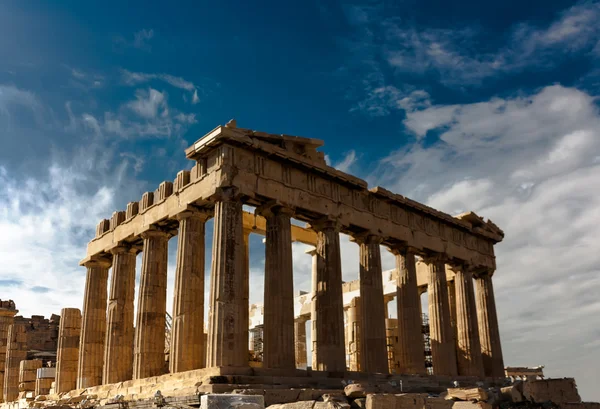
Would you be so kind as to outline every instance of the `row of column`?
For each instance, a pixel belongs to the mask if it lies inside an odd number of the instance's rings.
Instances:
[[[204,228],[208,215],[197,211],[189,211],[179,215],[179,228],[170,363],[170,372],[177,372],[200,368],[205,360],[207,366],[246,366],[248,362],[247,340],[248,328],[248,270],[247,235],[242,224],[242,202],[233,189],[224,189],[215,203],[207,346],[203,342],[204,314]],[[143,254],[137,313],[137,328],[133,329],[133,307],[135,280],[135,249],[125,246],[114,247],[112,262],[98,259],[86,263],[87,275],[81,334],[77,383],[78,388],[160,375],[166,372],[164,355],[165,333],[168,232],[153,228],[142,234]],[[265,307],[263,343],[263,366],[269,368],[295,368],[296,343],[294,337],[293,278],[291,239],[291,209],[272,203],[256,209],[266,218]],[[312,324],[313,369],[326,371],[342,371],[346,369],[345,354],[341,262],[339,235],[340,225],[332,220],[321,220],[310,225],[317,233],[317,245],[314,251]],[[380,249],[381,239],[371,234],[354,238],[360,246],[360,291],[362,300],[363,334],[360,369],[366,372],[387,372],[385,325],[385,306],[383,296]],[[424,373],[423,347],[414,255],[409,248],[394,249],[398,265],[398,315],[400,328],[399,347],[404,373]],[[451,375],[457,373],[455,349],[453,343],[444,266],[442,260],[431,260],[429,290],[434,362],[437,373]],[[482,350],[489,353],[489,368],[498,363],[499,340],[491,280],[483,280],[478,295],[480,326],[494,327],[482,333]],[[477,347],[473,337],[473,292],[466,279],[456,294],[471,303],[462,310],[466,319],[457,319],[459,333],[471,334],[464,341],[460,336],[457,342],[470,352]],[[105,292],[110,265],[113,269],[109,296]]]
[[[504,374],[503,362],[491,276],[485,273],[475,276],[465,265],[456,265],[452,268],[455,274],[454,286],[450,290],[446,281],[445,260],[441,255],[422,258],[429,268],[428,281],[428,297],[431,349],[435,375],[487,376],[500,377]],[[353,361],[351,367],[356,370],[367,372],[388,372],[385,319],[387,315],[382,288],[380,253],[380,239],[374,236],[358,236],[353,238],[360,246],[360,298],[354,299],[348,315],[348,324],[357,326],[349,331],[356,339],[349,340]],[[404,374],[426,374],[424,344],[422,329],[421,304],[417,284],[415,250],[405,246],[399,246],[390,249],[396,258],[397,276],[397,311],[398,339],[394,348],[398,365],[397,372]],[[313,367],[324,370],[331,367],[319,361],[319,351],[323,350],[318,338],[318,330],[324,331],[319,322],[319,296],[322,285],[319,278],[318,258],[314,258],[318,264],[314,270],[312,311],[313,331]],[[478,288],[476,302],[473,281],[474,277]],[[332,355],[332,351],[326,349],[328,358]],[[335,356],[339,356],[342,352],[336,351]]]

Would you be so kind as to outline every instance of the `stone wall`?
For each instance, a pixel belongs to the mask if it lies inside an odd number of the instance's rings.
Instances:
[[[560,405],[566,403],[579,403],[581,401],[574,378],[564,378],[562,379],[549,379],[530,381],[525,382],[523,388],[523,394],[526,400],[539,403],[550,401]]]

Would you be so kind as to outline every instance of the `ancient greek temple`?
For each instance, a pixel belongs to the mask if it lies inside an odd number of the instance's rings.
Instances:
[[[297,349],[306,337],[305,323],[310,319],[312,360],[311,370],[336,377],[350,370],[370,374],[426,375],[420,292],[427,291],[433,376],[493,378],[505,377],[492,280],[495,269],[494,245],[503,239],[503,231],[473,213],[454,217],[379,187],[369,188],[363,180],[326,165],[321,140],[273,134],[238,128],[233,120],[225,126],[219,126],[186,149],[186,157],[195,163],[190,171],[181,170],[173,182],[167,181],[99,224],[81,265],[87,268],[83,311],[64,310],[59,335],[56,387],[59,391],[128,381],[205,368],[224,368],[232,372],[249,367],[249,234],[265,235],[265,261],[261,367],[279,375],[298,376],[303,358]],[[345,292],[341,268],[340,233],[349,235],[359,248],[360,256],[352,316],[360,330],[352,332],[357,352],[353,363],[347,362],[348,333],[345,329]],[[312,288],[299,308],[293,289],[292,241],[315,245],[306,257],[312,257]],[[205,330],[205,223],[212,218],[214,225],[207,334]],[[386,334],[387,300],[396,297],[395,366],[389,365],[389,342]],[[168,240],[177,235],[177,243],[174,301],[167,300]],[[394,254],[397,266],[390,285],[384,285],[381,257],[382,248]],[[137,305],[135,309],[136,254],[142,252]],[[167,302],[173,302],[171,338],[165,333]],[[243,211],[244,204],[255,208],[254,215]],[[165,357],[165,344],[170,348],[167,367]],[[80,334],[78,346],[73,344],[74,333]],[[305,223],[304,228],[292,223],[292,218]]]

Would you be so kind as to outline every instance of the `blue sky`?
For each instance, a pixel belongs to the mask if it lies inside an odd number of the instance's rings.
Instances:
[[[472,209],[495,222],[507,232],[505,242],[497,246],[498,266],[495,282],[505,360],[508,365],[545,365],[548,375],[576,377],[584,399],[599,399],[600,331],[600,255],[596,238],[600,237],[600,111],[600,2],[530,1],[492,3],[471,1],[325,2],[264,2],[248,5],[237,2],[177,2],[177,6],[154,2],[69,2],[7,1],[0,3],[0,269],[0,298],[13,298],[24,315],[58,313],[61,307],[80,307],[85,271],[77,265],[98,221],[189,166],[182,150],[214,127],[236,117],[240,127],[323,139],[329,164],[367,180],[371,186],[380,185],[453,214]],[[251,238],[253,301],[260,301],[264,251],[259,237]],[[296,289],[309,290],[310,262],[300,246],[294,247]],[[357,246],[343,237],[344,279],[351,280],[358,275]],[[384,251],[384,268],[393,268],[393,259]],[[171,279],[175,259],[170,257]],[[170,241],[171,256],[177,246]]]

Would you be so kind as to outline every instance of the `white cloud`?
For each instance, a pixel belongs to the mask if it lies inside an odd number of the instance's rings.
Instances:
[[[43,108],[35,94],[29,91],[21,89],[12,85],[0,85],[0,116],[1,116],[10,121],[11,117],[11,110],[18,107],[25,108],[31,112],[37,117],[42,114]]]
[[[150,29],[142,29],[134,34],[133,46],[137,48],[144,49],[149,49],[149,45],[148,43],[154,36],[154,30]]]
[[[146,90],[136,90],[136,99],[128,104],[128,107],[140,116],[147,119],[151,119],[156,118],[159,114],[168,113],[168,107],[165,94],[158,91],[152,88]]]
[[[405,125],[420,136],[432,131],[440,135],[437,143],[425,145],[418,139],[415,144],[393,153],[383,160],[377,173],[380,182],[395,191],[450,213],[473,210],[497,223],[507,233],[504,242],[496,246],[498,269],[494,279],[506,365],[528,365],[545,364],[548,376],[575,376],[584,399],[600,399],[595,387],[599,378],[585,368],[600,364],[600,347],[588,341],[598,338],[600,304],[596,296],[600,290],[600,256],[597,239],[600,235],[600,196],[600,164],[597,159],[600,151],[600,113],[593,97],[582,91],[557,85],[544,88],[532,95],[509,98],[494,98],[486,102],[447,106],[435,106],[407,113]],[[580,345],[586,344],[586,359],[582,361]]]
[[[194,83],[186,80],[184,78],[162,73],[149,73],[133,72],[126,70],[121,70],[121,75],[123,83],[127,85],[133,86],[155,80],[163,81],[174,87],[191,93],[192,104],[196,104],[200,101],[197,87]]]

